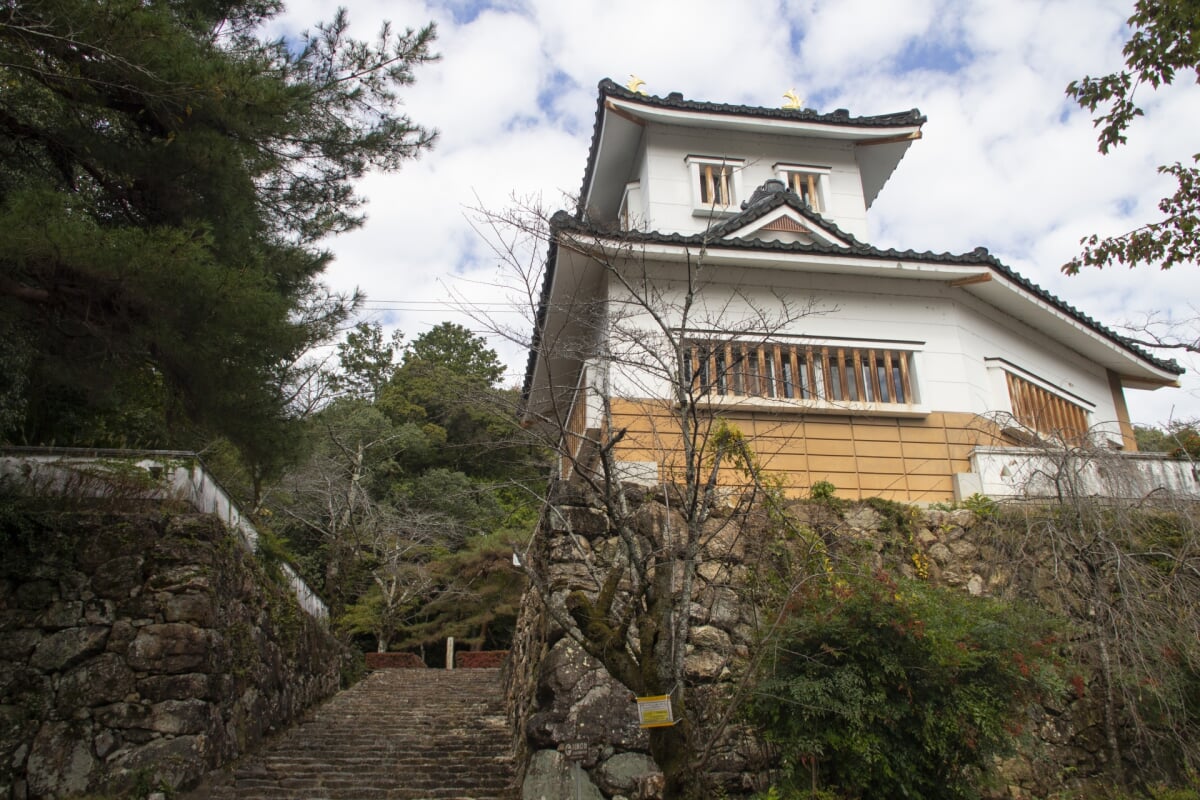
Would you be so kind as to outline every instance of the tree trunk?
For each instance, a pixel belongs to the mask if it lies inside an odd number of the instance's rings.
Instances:
[[[1117,786],[1125,787],[1125,778],[1118,736],[1118,726],[1111,659],[1107,645],[1102,634],[1097,639],[1102,675],[1105,686],[1104,708],[1106,737],[1111,765],[1111,773]]]
[[[691,765],[693,752],[689,724],[686,719],[669,728],[650,729],[650,748],[652,757],[663,773],[664,781],[663,800],[686,800],[700,796],[694,791],[697,787]]]

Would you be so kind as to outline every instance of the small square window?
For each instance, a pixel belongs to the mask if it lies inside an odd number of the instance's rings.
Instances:
[[[830,170],[826,168],[783,164],[776,164],[775,169],[778,177],[815,212],[824,213],[826,206],[824,199]]]
[[[726,212],[734,212],[737,208],[736,203],[740,195],[741,171],[745,162],[739,159],[735,159],[695,156],[688,156],[686,160],[692,174],[693,204],[697,213]]]
[[[726,206],[732,204],[733,200],[731,192],[731,179],[730,168],[726,165],[717,165],[707,164],[700,167],[700,192],[701,202],[706,205],[717,205]]]

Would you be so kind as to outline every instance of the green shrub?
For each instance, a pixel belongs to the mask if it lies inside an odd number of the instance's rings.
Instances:
[[[812,484],[809,491],[809,496],[811,500],[818,501],[828,501],[834,499],[836,494],[837,488],[832,482],[821,480]]]
[[[920,797],[929,800],[974,798],[995,755],[1009,750],[1019,732],[1023,706],[1040,693],[1063,689],[1052,660],[1059,631],[1045,616],[1028,606],[980,598],[914,581],[895,580],[881,572],[871,576],[832,577],[793,602],[792,615],[751,704],[751,717],[780,749],[788,782],[784,788],[831,787],[851,797]]]
[[[995,520],[999,515],[999,506],[996,501],[980,493],[974,493],[961,501],[962,507],[974,512],[977,517],[983,520]]]

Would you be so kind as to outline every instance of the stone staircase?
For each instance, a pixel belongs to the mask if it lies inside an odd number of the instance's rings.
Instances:
[[[259,752],[218,773],[211,774],[202,786],[185,796],[185,800],[407,800],[505,800],[515,797],[511,736],[504,712],[502,683],[497,669],[389,669],[373,672],[359,684],[340,693],[312,713],[308,719],[269,742]]]

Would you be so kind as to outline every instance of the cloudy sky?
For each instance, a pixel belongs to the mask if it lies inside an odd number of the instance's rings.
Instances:
[[[363,315],[411,337],[448,318],[484,333],[482,324],[460,313],[460,300],[484,308],[506,322],[520,322],[505,292],[497,288],[497,260],[472,225],[472,207],[505,208],[514,196],[538,195],[555,209],[580,187],[594,118],[598,81],[606,76],[622,84],[636,73],[655,96],[679,90],[688,99],[779,107],[793,86],[809,107],[868,115],[919,108],[930,120],[869,212],[872,245],[959,252],[983,245],[1016,270],[1106,324],[1196,316],[1200,275],[1194,268],[1093,271],[1070,279],[1058,271],[1087,233],[1120,233],[1158,217],[1156,202],[1171,189],[1154,167],[1191,157],[1200,120],[1200,91],[1190,74],[1168,91],[1136,95],[1146,114],[1131,132],[1129,145],[1103,158],[1097,152],[1091,120],[1063,92],[1071,79],[1117,70],[1132,0],[494,0],[346,0],[354,33],[369,38],[386,18],[401,28],[437,22],[440,62],[421,69],[404,99],[411,118],[441,132],[436,148],[394,175],[370,175],[359,187],[369,200],[367,225],[328,243],[337,258],[327,277],[335,288],[366,292]],[[1133,420],[1148,423],[1200,416],[1200,360],[1181,360],[1189,370],[1181,390],[1128,391]],[[276,32],[291,36],[330,16],[327,2],[289,0]],[[526,354],[497,339],[492,342],[509,365],[509,382],[519,384]]]

